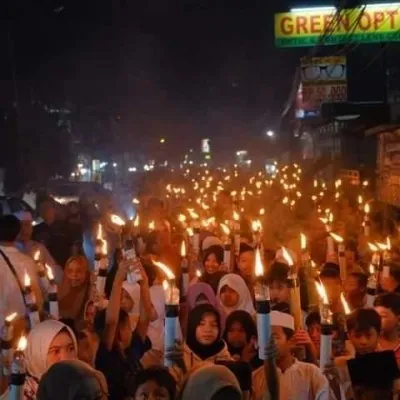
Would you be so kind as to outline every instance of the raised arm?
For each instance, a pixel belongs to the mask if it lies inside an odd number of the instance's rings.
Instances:
[[[125,279],[130,266],[132,262],[127,260],[123,260],[119,265],[115,278],[110,296],[109,303],[106,312],[106,327],[103,339],[106,346],[109,351],[112,349],[115,337],[119,316],[121,299],[122,285]]]

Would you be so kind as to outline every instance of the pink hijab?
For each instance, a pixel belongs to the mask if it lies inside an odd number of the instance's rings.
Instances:
[[[220,310],[220,305],[214,292],[212,288],[209,284],[203,282],[199,282],[189,286],[187,295],[187,299],[188,313],[197,305],[207,303],[212,305],[218,310]],[[199,300],[199,295],[201,297]]]

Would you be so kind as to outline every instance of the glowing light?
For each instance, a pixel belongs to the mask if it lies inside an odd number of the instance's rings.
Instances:
[[[367,202],[364,207],[364,212],[365,214],[369,214],[370,212],[370,206]]]
[[[187,253],[186,248],[186,243],[184,239],[181,244],[180,253],[181,257],[186,257]]]
[[[386,246],[387,250],[389,250],[390,252],[391,248],[391,241],[389,235],[386,239]]]
[[[201,278],[202,274],[200,270],[196,270],[196,274],[197,278]]]
[[[368,243],[368,245],[370,249],[372,252],[376,252],[378,251],[378,247],[372,243]]]
[[[193,237],[194,236],[194,232],[192,228],[190,227],[189,226],[186,230],[188,234],[189,237]]]
[[[6,317],[5,320],[7,323],[11,323],[17,316],[18,315],[17,312],[15,312],[11,314]]]
[[[382,243],[376,242],[376,244],[380,251],[384,251],[387,250],[387,246],[386,245]]]
[[[329,233],[329,234],[335,241],[335,242],[339,243],[343,243],[344,239],[340,236],[332,232]]]
[[[148,228],[150,231],[154,231],[156,227],[155,221],[151,221],[148,226]]]
[[[163,263],[157,261],[153,261],[153,264],[163,271],[167,277],[168,280],[172,280],[175,279],[175,275],[173,273],[170,268],[169,268]]]
[[[305,234],[301,233],[300,236],[301,248],[302,250],[306,250],[307,246],[307,238]]]
[[[370,264],[369,267],[369,271],[370,275],[374,275],[375,273],[375,268],[373,264]]]
[[[102,245],[102,250],[101,250],[103,255],[107,255],[108,253],[108,244],[106,240],[103,240]]]
[[[233,218],[235,221],[239,221],[240,220],[240,216],[238,212],[234,211],[233,212]]]
[[[351,310],[347,302],[343,293],[341,293],[341,296],[340,296],[344,311],[346,315],[349,315],[351,312]]]
[[[17,347],[17,351],[24,352],[27,346],[27,338],[24,336],[23,336],[19,339]]]
[[[255,275],[258,277],[260,277],[264,275],[264,269],[261,256],[260,250],[261,249],[257,248],[255,254]]]
[[[185,215],[183,214],[179,214],[178,217],[178,221],[182,223],[186,222],[186,218],[187,219]]]
[[[360,194],[358,197],[358,204],[361,205],[362,205],[363,201],[363,198]]]
[[[188,209],[188,211],[190,215],[191,218],[195,220],[199,219],[199,215],[192,209]]]
[[[24,277],[24,286],[26,287],[30,287],[31,285],[31,280],[29,276],[25,270]]]
[[[140,223],[140,221],[139,214],[137,214],[134,221],[134,224],[133,224],[135,228],[138,228]]]
[[[34,261],[38,262],[40,259],[40,250],[37,250],[34,254],[33,258],[34,260]]]
[[[252,221],[252,231],[255,232],[260,232],[262,228],[262,226],[261,221],[257,220],[253,220],[255,221]]]
[[[124,226],[126,223],[122,218],[117,215],[113,214],[112,216],[111,214],[111,222],[116,225],[119,226]]]
[[[132,203],[137,205],[141,203],[140,202],[137,198],[133,198]]]
[[[327,293],[323,284],[322,283],[322,282],[315,281],[315,285],[318,293],[324,305],[329,305],[329,301]]]
[[[229,227],[225,224],[221,223],[220,225],[223,232],[226,236],[229,236],[230,235],[230,231]]]
[[[45,266],[47,271],[47,276],[50,281],[53,280],[54,280],[54,275],[52,269],[49,265],[46,264]]]
[[[288,250],[284,247],[281,248],[282,252],[282,255],[284,259],[291,268],[294,264],[293,260]]]
[[[259,215],[262,216],[266,215],[265,214],[265,209],[263,208],[262,207],[259,211]]]

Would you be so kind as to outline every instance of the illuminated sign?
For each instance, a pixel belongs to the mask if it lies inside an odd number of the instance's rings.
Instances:
[[[400,41],[400,2],[390,4],[370,5],[354,9],[345,9],[338,12],[333,8],[326,7],[305,9],[294,9],[288,13],[280,13],[275,15],[275,43],[277,47],[292,47],[313,46],[318,44],[333,45],[351,42],[356,43],[368,43]]]

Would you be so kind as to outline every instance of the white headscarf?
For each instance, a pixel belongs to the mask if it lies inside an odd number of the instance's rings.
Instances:
[[[234,311],[239,310],[246,311],[251,315],[255,315],[255,310],[250,292],[243,278],[236,274],[227,274],[221,278],[218,288],[217,295],[220,304],[226,315],[228,315]],[[236,291],[239,295],[239,299],[238,304],[234,307],[226,307],[223,303],[221,299],[221,291],[224,286],[227,286]]]
[[[48,351],[53,340],[61,330],[66,329],[72,338],[77,353],[78,351],[78,345],[74,333],[67,325],[55,320],[47,320],[35,326],[30,332],[27,339],[27,347],[25,351],[26,364],[27,370],[31,376],[39,380],[40,380],[42,376],[47,370],[47,359]]]
[[[139,284],[135,283],[131,283],[127,281],[124,281],[122,286],[124,290],[128,293],[131,299],[133,300],[134,304],[133,308],[130,312],[130,314],[139,314],[140,312],[140,299],[141,297],[140,288]]]

